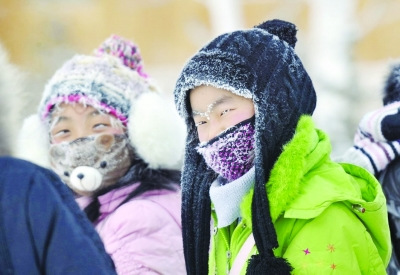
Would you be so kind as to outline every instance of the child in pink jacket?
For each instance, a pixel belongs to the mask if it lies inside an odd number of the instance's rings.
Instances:
[[[65,63],[54,75],[47,84],[37,114],[26,119],[20,135],[19,150],[18,156],[49,168],[56,172],[73,192],[79,205],[85,212],[94,225],[104,244],[106,252],[111,256],[118,274],[185,274],[181,230],[180,205],[180,170],[185,140],[185,128],[173,107],[163,96],[144,71],[138,49],[132,42],[117,36],[111,36],[91,55],[77,55]]]

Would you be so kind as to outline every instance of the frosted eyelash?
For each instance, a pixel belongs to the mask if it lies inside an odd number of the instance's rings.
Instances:
[[[215,105],[218,101],[216,101],[212,103],[207,106],[207,110],[208,111],[204,112],[193,111],[193,115],[198,115],[198,116],[206,118],[208,120],[210,120],[210,115],[213,110],[213,109]]]

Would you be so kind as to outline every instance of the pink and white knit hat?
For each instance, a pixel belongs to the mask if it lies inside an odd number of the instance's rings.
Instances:
[[[180,169],[185,146],[186,128],[182,119],[178,116],[172,101],[170,102],[163,95],[150,77],[144,72],[142,60],[137,46],[130,41],[115,35],[113,35],[107,39],[94,51],[93,55],[76,55],[69,60],[54,74],[45,87],[37,114],[26,118],[20,133],[15,155],[19,157],[49,168],[50,166],[48,155],[50,143],[49,138],[49,116],[56,105],[63,103],[80,103],[85,104],[112,115],[121,121],[126,127],[130,141],[136,152],[151,168]]]
[[[114,56],[118,58],[122,61],[124,65],[132,69],[133,70],[138,72],[138,74],[144,78],[148,78],[148,75],[144,72],[142,58],[139,51],[138,47],[134,43],[119,36],[116,35],[112,35],[102,43],[98,48],[94,50],[94,55],[99,56],[110,55]]]
[[[68,61],[55,73],[46,86],[39,108],[39,114],[42,119],[46,119],[49,115],[55,105],[62,103],[69,103],[76,102],[89,105],[117,117],[125,126],[128,120],[128,116],[131,100],[145,91],[152,88],[147,74],[144,72],[142,60],[138,47],[130,41],[116,35],[112,35],[101,44],[98,48],[94,50],[94,55],[77,55]]]

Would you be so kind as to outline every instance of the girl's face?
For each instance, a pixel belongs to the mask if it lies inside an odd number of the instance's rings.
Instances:
[[[50,134],[51,136],[51,143],[56,144],[66,141],[69,142],[79,138],[97,134],[124,134],[124,128],[116,123],[112,116],[100,112],[96,109],[90,106],[85,106],[79,103],[73,104],[67,104],[63,103],[52,113]]]
[[[206,142],[215,137],[224,131],[240,122],[250,118],[255,115],[254,106],[252,100],[234,94],[230,91],[209,86],[198,86],[190,92],[190,103],[192,110],[192,116],[196,125],[200,142]]]

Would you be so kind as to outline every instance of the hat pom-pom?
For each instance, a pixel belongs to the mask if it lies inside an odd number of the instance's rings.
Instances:
[[[98,48],[94,50],[94,55],[98,56],[109,55],[114,56],[118,58],[122,61],[124,65],[135,71],[137,71],[140,76],[147,78],[148,76],[143,69],[143,65],[142,58],[137,45],[130,41],[117,35],[112,35],[104,41]]]
[[[259,255],[254,255],[250,258],[246,274],[255,275],[261,274],[282,275],[290,275],[292,268],[288,262],[284,258],[270,257],[263,257]]]
[[[386,105],[392,103],[396,101],[400,101],[400,64],[396,64],[398,65],[394,65],[391,69],[391,71],[386,81],[384,92],[383,101],[384,105]]]
[[[286,41],[290,46],[294,48],[297,41],[296,35],[297,31],[297,30],[296,26],[292,23],[285,21],[277,19],[273,19],[275,20],[269,20],[262,23],[254,27],[258,28],[263,29],[274,35],[278,36],[280,39]]]

